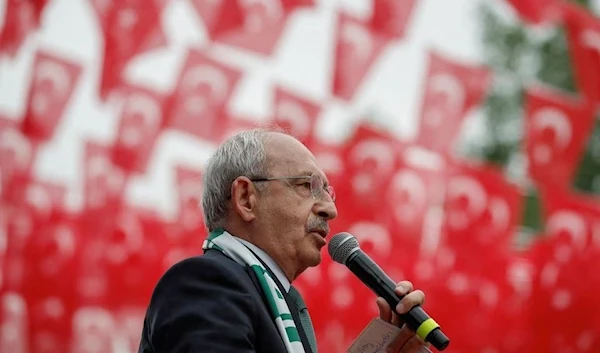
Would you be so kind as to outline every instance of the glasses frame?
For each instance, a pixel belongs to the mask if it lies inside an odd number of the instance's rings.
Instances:
[[[285,181],[295,179],[310,179],[310,188],[311,194],[315,200],[318,200],[324,191],[330,197],[334,203],[336,201],[336,197],[334,189],[332,185],[326,185],[324,180],[321,177],[321,176],[315,173],[310,175],[289,176],[281,177],[273,177],[257,178],[249,179],[253,182],[263,182],[281,180]],[[316,185],[320,181],[323,187]],[[294,185],[291,185],[288,183],[289,187]]]

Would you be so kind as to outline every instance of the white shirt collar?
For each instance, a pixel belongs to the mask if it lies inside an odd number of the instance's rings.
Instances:
[[[238,240],[252,250],[271,270],[273,272],[284,288],[286,292],[290,292],[289,291],[291,284],[290,282],[281,269],[272,258],[261,249],[255,245],[243,239],[233,236]]]

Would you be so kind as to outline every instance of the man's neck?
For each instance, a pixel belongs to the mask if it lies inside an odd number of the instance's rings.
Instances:
[[[246,226],[235,222],[230,222],[224,227],[230,234],[239,239],[251,244],[255,247],[259,248],[261,252],[269,259],[285,278],[287,283],[291,283],[296,278],[297,272],[295,268],[295,264],[288,259],[283,258],[277,254],[277,248],[273,249],[268,246],[270,245],[260,241],[265,240],[269,234],[265,234],[264,230],[254,229],[250,229]]]
[[[291,281],[286,275],[282,268],[278,265],[276,261],[262,249],[258,246],[251,242],[245,239],[243,239],[234,235],[234,236],[256,254],[271,270],[275,275],[286,291],[288,291],[291,285]]]

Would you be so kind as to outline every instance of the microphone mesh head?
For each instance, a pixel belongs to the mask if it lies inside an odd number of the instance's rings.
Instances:
[[[357,239],[352,235],[345,232],[335,234],[329,242],[328,247],[328,251],[330,255],[333,260],[339,263],[344,264],[350,255],[354,252],[359,249],[359,245]]]

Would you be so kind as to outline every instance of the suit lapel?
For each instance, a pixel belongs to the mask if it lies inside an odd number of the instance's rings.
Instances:
[[[309,343],[308,339],[304,330],[301,324],[296,306],[292,303],[289,297],[287,292],[276,276],[266,264],[253,252],[256,257],[263,265],[276,284],[283,295],[292,316],[298,332],[301,341],[303,346],[306,353],[313,353]],[[246,270],[250,275],[254,284],[261,295],[264,304],[268,309],[268,304],[267,299],[262,290],[259,283],[258,279],[254,273],[249,266],[246,266]],[[251,249],[248,250],[252,251]]]

